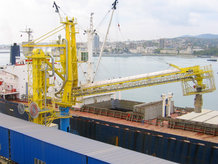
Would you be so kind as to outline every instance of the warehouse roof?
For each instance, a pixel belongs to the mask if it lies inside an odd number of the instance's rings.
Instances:
[[[107,144],[76,135],[55,129],[36,124],[16,118],[0,113],[0,126],[9,129],[37,139],[46,142],[60,147],[64,149],[86,155],[93,158],[110,163],[156,163],[161,164],[168,163],[172,163],[172,162],[155,157],[141,153],[125,149],[120,147]]]

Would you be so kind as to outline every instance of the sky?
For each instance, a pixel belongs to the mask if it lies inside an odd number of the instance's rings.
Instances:
[[[218,34],[218,0],[118,0],[117,10],[115,11],[108,39],[110,41],[143,40],[149,40],[163,38],[170,38],[185,35],[196,35],[206,33]],[[52,0],[0,0],[0,44],[11,44],[15,42],[21,42],[27,40],[26,35],[21,33],[26,27],[34,29],[33,37],[36,38],[44,34],[58,26],[60,24],[59,17],[52,6],[54,1]],[[55,0],[58,6],[60,6],[60,12],[63,17],[67,16],[76,18],[78,23],[77,30],[79,33],[77,37],[77,41],[86,41],[86,37],[83,33],[89,26],[89,21],[90,13],[94,11],[94,27],[100,36],[101,40],[104,38],[111,12],[107,14],[114,0]]]

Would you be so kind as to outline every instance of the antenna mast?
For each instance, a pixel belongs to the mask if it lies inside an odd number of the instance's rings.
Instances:
[[[92,60],[93,54],[93,39],[95,31],[93,28],[93,17],[94,13],[91,13],[90,16],[90,26],[88,30],[86,31],[88,35],[87,34],[87,38],[88,42],[87,41],[88,49],[88,54],[87,69],[87,82],[90,83],[92,82],[93,76],[93,58]]]
[[[28,42],[32,41],[31,38],[32,35],[31,35],[33,32],[31,28],[26,28],[26,30],[24,31],[20,31],[23,33],[27,33],[28,35]]]

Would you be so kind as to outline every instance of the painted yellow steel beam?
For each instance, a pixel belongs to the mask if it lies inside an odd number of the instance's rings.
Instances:
[[[58,32],[54,32],[58,30],[59,32],[59,28],[63,27],[63,24],[59,26],[45,34],[36,39],[32,41],[27,43],[26,45],[30,45],[35,43],[37,41],[45,37],[46,37],[52,33],[54,34]]]
[[[72,27],[71,25],[71,39],[72,41],[71,46],[71,50],[73,55],[72,56],[72,88],[74,88],[78,87],[78,64],[77,55],[76,40],[76,36],[75,25],[74,23]],[[69,101],[72,101],[74,104],[75,106],[76,102],[76,97],[73,96],[71,100]],[[75,22],[74,18],[73,21],[74,22]]]
[[[78,79],[77,62],[76,44],[75,31],[75,24],[74,19],[70,20],[69,21],[67,17],[66,19],[66,22],[62,22],[65,24],[66,35],[67,45],[68,47],[65,49],[69,52],[65,52],[67,53],[67,58],[65,59],[68,67],[66,71],[67,75],[66,83],[63,90],[63,95],[61,105],[66,107],[69,106],[75,105],[76,101],[76,97],[75,99],[74,97],[72,102],[72,87],[77,87],[78,83]]]
[[[212,66],[206,66],[201,68],[198,66],[192,66],[194,67],[189,67],[183,68],[177,67],[175,68],[179,68],[179,70],[172,73],[169,73],[152,76],[147,76],[143,78],[138,78],[127,80],[108,83],[105,83],[101,85],[94,85],[94,84],[89,87],[74,88],[72,93],[74,97],[88,96],[91,95],[119,91],[137,88],[151,86],[164,84],[181,81],[183,85],[183,94],[186,95],[197,94],[202,93],[206,93],[214,91],[216,88],[214,84],[214,80],[213,73],[211,67]],[[188,86],[188,82],[192,82],[195,86]],[[203,80],[207,80],[206,81],[204,85]]]
[[[66,45],[62,44],[53,44],[43,45],[35,44],[37,45],[31,44],[33,45],[29,44],[25,44],[27,45],[21,45],[24,47],[56,47],[65,48]]]

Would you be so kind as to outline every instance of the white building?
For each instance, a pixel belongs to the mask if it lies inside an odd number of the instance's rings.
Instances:
[[[93,53],[95,54],[99,53],[99,47],[100,43],[98,42],[100,42],[99,37],[97,33],[95,33],[93,40]]]

